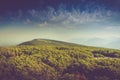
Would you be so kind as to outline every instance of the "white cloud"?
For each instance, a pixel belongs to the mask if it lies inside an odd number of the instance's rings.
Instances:
[[[64,24],[72,24],[70,23],[74,24],[78,24],[79,23],[80,24],[88,22],[99,22],[104,21],[105,17],[104,14],[103,16],[101,12],[97,12],[89,13],[86,11],[81,12],[76,10],[75,10],[71,12],[65,11],[59,11],[61,12],[57,14],[60,14],[56,16],[54,15],[51,16],[51,19],[49,19],[49,22],[60,22]]]
[[[33,22],[31,20],[27,18],[24,22],[26,24],[31,24]]]
[[[80,24],[93,23],[97,23],[102,22],[100,23],[105,22],[110,20],[108,19],[112,19],[113,15],[113,12],[109,11],[111,10],[106,10],[106,11],[103,9],[97,9],[92,12],[91,13],[86,10],[85,11],[81,11],[78,9],[73,9],[72,11],[68,11],[64,9],[61,8],[61,7],[57,10],[56,10],[53,8],[49,7],[48,9],[42,11],[36,10],[33,9],[28,11],[31,16],[32,16],[34,22],[34,20],[36,20],[38,21],[33,23],[44,24],[44,22],[47,22],[49,24],[54,24],[52,25],[59,24],[64,25],[69,24],[67,25],[71,24],[69,25],[73,24],[71,25],[76,24]]]

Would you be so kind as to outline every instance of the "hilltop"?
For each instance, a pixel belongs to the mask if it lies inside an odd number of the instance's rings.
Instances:
[[[33,40],[21,43],[20,45],[19,43],[19,47],[21,45],[26,45],[39,46],[82,46],[84,45],[80,45],[73,43],[67,42],[54,40],[48,39],[33,39]]]

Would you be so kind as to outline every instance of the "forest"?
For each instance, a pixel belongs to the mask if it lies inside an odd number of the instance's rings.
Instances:
[[[104,48],[96,47],[81,45],[70,43],[52,40],[42,40],[36,39],[31,41],[25,42],[16,46],[4,47],[0,47],[0,80],[120,80],[120,50],[114,49]]]

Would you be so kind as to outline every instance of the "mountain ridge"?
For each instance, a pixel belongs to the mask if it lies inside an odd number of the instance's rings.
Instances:
[[[54,45],[57,46],[55,45],[60,46],[86,46],[84,45],[79,44],[75,43],[74,43],[63,41],[56,40],[48,39],[32,39],[34,40],[24,42],[19,44],[18,45],[18,46],[25,45],[30,45],[37,46],[48,45],[52,45],[52,46]]]
[[[94,46],[88,45],[84,44],[86,45],[82,44],[80,44],[69,42],[56,40],[48,39],[31,39],[33,40],[23,42],[17,45],[18,46],[64,46],[77,47],[83,47],[96,48],[110,49],[116,50],[120,50],[118,49],[106,47],[97,46],[93,45]]]

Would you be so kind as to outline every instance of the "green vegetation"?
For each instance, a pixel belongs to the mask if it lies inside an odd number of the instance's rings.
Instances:
[[[18,46],[10,47],[0,47],[0,80],[120,80],[120,50],[116,50],[112,49],[101,48],[79,45],[74,44],[70,43],[63,42],[51,40],[42,39],[42,40],[37,39],[35,40],[23,43]]]

